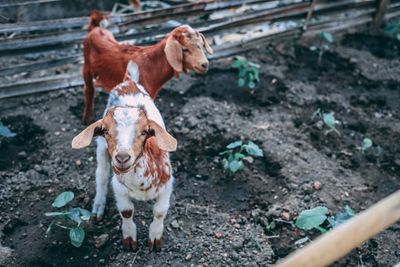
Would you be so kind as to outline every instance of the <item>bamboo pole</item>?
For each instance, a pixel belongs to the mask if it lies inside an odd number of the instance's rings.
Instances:
[[[277,267],[313,267],[326,266],[341,258],[353,249],[362,243],[388,227],[400,219],[400,190],[380,201],[368,209],[353,218],[336,229],[322,236],[307,246],[295,252],[283,260]]]

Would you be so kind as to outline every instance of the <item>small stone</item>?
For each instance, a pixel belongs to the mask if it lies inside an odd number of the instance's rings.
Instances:
[[[57,131],[53,133],[56,135],[54,136],[59,136],[61,134],[59,133],[61,132]]]
[[[89,259],[89,256],[87,255],[85,256],[84,257],[85,260]]]
[[[103,234],[99,236],[95,239],[95,244],[96,248],[100,248],[101,247],[108,241],[109,237],[109,235],[107,234]]]
[[[235,261],[239,259],[239,254],[234,251],[230,253],[230,258]]]
[[[76,166],[80,166],[82,163],[80,162],[82,161],[78,159],[78,160],[75,161]]]
[[[223,233],[221,232],[215,232],[215,237],[219,238],[218,239],[222,237],[223,235]]]
[[[18,157],[21,158],[26,158],[27,154],[25,151],[22,151],[18,153]]]
[[[311,199],[309,195],[306,195],[303,199],[304,202],[310,202]]]
[[[241,249],[242,247],[243,249],[244,240],[242,239],[237,239],[239,240],[235,240],[232,244],[232,247],[237,250]]]
[[[289,221],[290,219],[290,213],[288,212],[282,212],[281,214],[281,218],[284,220]]]
[[[171,223],[172,228],[177,229],[180,227],[180,226],[177,220],[175,218]]]
[[[319,181],[315,181],[313,184],[313,188],[316,190],[320,190],[322,186],[321,182]]]
[[[186,262],[187,261],[191,260],[192,256],[191,254],[187,254],[185,258]]]

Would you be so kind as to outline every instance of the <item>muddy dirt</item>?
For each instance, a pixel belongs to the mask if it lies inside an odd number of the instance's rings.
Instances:
[[[52,210],[51,203],[56,195],[68,189],[76,193],[75,204],[90,210],[94,195],[95,145],[81,151],[71,151],[70,140],[84,127],[80,120],[83,109],[82,88],[31,96],[1,100],[1,121],[18,134],[14,137],[0,144],[0,216],[1,244],[12,249],[12,253],[0,261],[0,265],[9,266],[269,266],[298,248],[293,242],[307,235],[314,240],[320,233],[299,231],[292,225],[300,210],[320,205],[327,206],[333,215],[349,204],[357,213],[400,188],[400,76],[398,42],[379,36],[355,34],[347,36],[322,57],[321,65],[318,65],[318,55],[300,44],[287,44],[285,49],[266,48],[244,55],[249,59],[261,65],[261,82],[255,90],[238,87],[236,72],[230,68],[231,59],[214,60],[207,75],[184,76],[178,81],[172,81],[165,86],[156,101],[169,129],[178,140],[178,151],[171,155],[176,178],[172,205],[165,222],[164,245],[162,253],[149,252],[144,246],[152,216],[150,203],[136,202],[134,219],[138,226],[138,238],[142,245],[137,253],[122,251],[120,221],[111,193],[109,194],[104,222],[86,224],[86,238],[81,248],[70,246],[66,230],[56,228],[46,236],[45,232],[51,221],[42,214]],[[400,223],[395,225],[363,244],[333,266],[391,266],[400,261],[399,246]],[[240,139],[245,141],[252,140],[263,149],[265,156],[247,164],[242,172],[232,175],[223,170],[221,152],[227,144]],[[320,117],[310,118],[318,108],[323,113],[333,112],[339,123],[336,127],[340,134],[333,132],[326,134],[327,129]],[[106,94],[98,93],[96,97],[96,115],[100,117],[108,99]],[[363,154],[359,148],[364,137],[372,138],[374,146]],[[100,248],[95,247],[95,237],[108,233],[109,240]],[[315,190],[312,185],[316,180],[322,184],[321,190]],[[267,228],[273,220],[277,226],[273,229]]]

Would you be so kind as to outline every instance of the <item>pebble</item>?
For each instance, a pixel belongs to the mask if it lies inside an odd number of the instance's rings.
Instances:
[[[100,248],[101,247],[108,241],[109,237],[109,235],[107,234],[103,234],[99,236],[95,239],[95,244],[96,248]]]
[[[99,259],[99,263],[103,263],[101,264],[105,263],[105,260],[104,259]]]
[[[313,188],[316,190],[320,190],[322,186],[321,182],[319,181],[315,181],[313,184]]]
[[[171,223],[172,228],[177,229],[180,227],[180,226],[177,220],[175,218]]]
[[[192,257],[192,255],[191,254],[187,254],[185,258],[186,261],[189,261]]]
[[[287,221],[291,220],[290,219],[290,213],[288,212],[282,212],[281,215],[282,219],[286,220]]]
[[[234,251],[230,253],[230,257],[231,259],[236,261],[237,260],[238,260],[240,256],[239,255],[239,254]]]

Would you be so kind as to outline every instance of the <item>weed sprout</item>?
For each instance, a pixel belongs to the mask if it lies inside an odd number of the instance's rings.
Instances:
[[[260,80],[259,73],[260,65],[257,64],[249,61],[244,57],[240,56],[236,56],[232,64],[232,68],[237,68],[239,71],[238,85],[241,87],[245,85],[247,85],[249,88],[254,89]]]
[[[220,155],[227,155],[228,157],[223,160],[223,166],[225,170],[229,170],[231,173],[235,173],[238,171],[243,169],[244,165],[243,160],[252,161],[252,159],[250,156],[263,157],[263,152],[254,142],[250,141],[246,144],[239,140],[231,143],[225,147],[228,149],[220,153]],[[247,156],[244,154],[246,152]]]
[[[58,218],[62,220],[65,224],[61,224],[58,222],[52,221],[47,230],[46,235],[49,233],[53,225],[57,226],[63,229],[69,230],[69,236],[71,244],[76,247],[80,247],[84,241],[85,233],[84,229],[82,228],[81,223],[85,221],[89,221],[92,214],[91,212],[85,209],[78,207],[74,207],[76,208],[64,209],[63,211],[49,212],[45,213],[45,216]],[[53,208],[64,208],[67,204],[73,200],[74,196],[73,192],[68,191],[62,193],[57,196],[52,204]]]
[[[320,117],[324,123],[328,128],[328,129],[329,130],[325,131],[325,135],[327,135],[331,132],[335,132],[340,136],[341,136],[340,132],[337,130],[335,126],[341,123],[337,120],[336,120],[332,112],[330,113],[321,113],[321,111],[322,110],[318,109],[312,114],[311,119],[312,120],[314,120],[316,117]]]
[[[317,51],[319,56],[318,59],[318,66],[320,66],[321,65],[322,57],[325,52],[330,50],[330,45],[334,42],[334,38],[332,34],[328,32],[321,32],[316,35],[319,40],[319,45],[317,46],[311,46],[310,49],[312,51]]]

